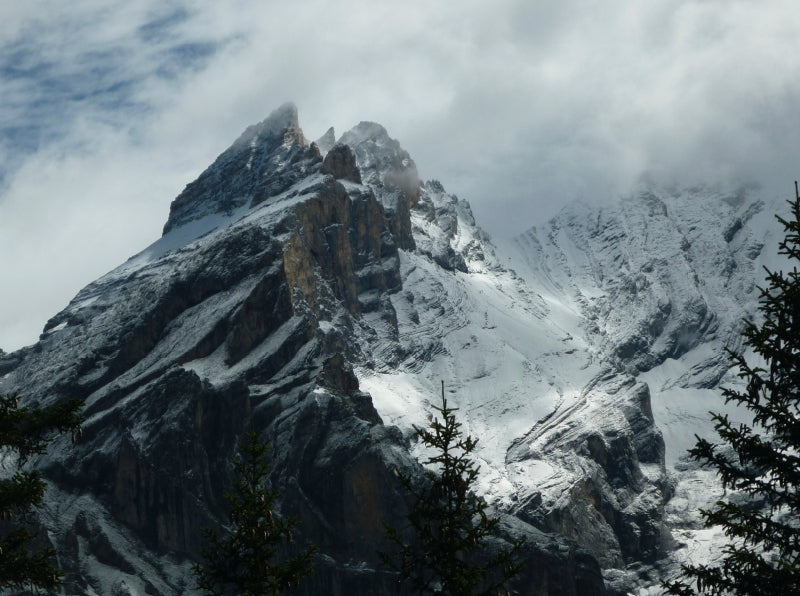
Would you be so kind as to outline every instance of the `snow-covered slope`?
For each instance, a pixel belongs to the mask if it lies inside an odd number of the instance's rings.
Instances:
[[[87,398],[85,440],[72,448],[64,440],[40,462],[53,486],[42,520],[61,551],[74,593],[193,594],[187,561],[198,556],[202,527],[225,523],[223,492],[229,486],[236,439],[250,422],[267,435],[274,446],[274,481],[284,495],[282,510],[304,521],[297,539],[315,541],[322,551],[316,575],[299,592],[386,593],[394,579],[379,567],[375,550],[384,544],[383,522],[398,523],[406,506],[392,469],[419,470],[413,425],[427,425],[443,384],[465,430],[479,439],[480,491],[503,514],[508,534],[528,536],[528,564],[517,586],[521,593],[584,595],[646,591],[683,558],[708,551],[709,533],[697,531],[694,506],[708,496],[713,479],[689,467],[682,456],[694,433],[707,431],[707,410],[719,406],[717,385],[730,380],[721,348],[738,348],[742,317],[753,313],[761,263],[774,264],[774,209],[744,192],[725,194],[702,189],[673,192],[647,190],[606,209],[573,204],[543,228],[532,230],[498,251],[476,224],[468,204],[434,181],[420,183],[412,157],[379,124],[362,122],[337,140],[332,128],[317,143],[306,142],[291,104],[248,130],[174,200],[162,239],[84,289],[47,324],[39,344],[0,358],[0,392],[18,392],[26,403],[48,404],[75,394]]]
[[[647,387],[603,357],[583,329],[585,316],[580,306],[543,291],[501,265],[492,245],[475,225],[467,203],[447,194],[437,181],[422,185],[420,199],[410,214],[417,250],[399,252],[403,290],[390,298],[397,314],[398,334],[379,337],[371,350],[376,357],[357,369],[361,387],[370,393],[381,416],[413,438],[412,425],[426,424],[442,380],[468,432],[480,438],[481,487],[488,500],[543,529],[569,535],[607,567],[621,567],[629,560],[655,560],[660,551],[662,507],[669,493],[664,467],[662,437],[652,424]]]
[[[757,286],[764,278],[763,266],[779,268],[784,264],[776,255],[780,229],[773,215],[786,212],[786,202],[762,196],[753,188],[724,193],[707,187],[668,191],[645,189],[606,209],[574,203],[540,230],[535,228],[515,239],[509,251],[518,272],[550,299],[570,306],[583,315],[577,333],[587,340],[594,358],[610,363],[616,371],[624,371],[648,387],[654,420],[665,441],[665,461],[673,496],[665,506],[664,521],[671,538],[656,570],[635,568],[643,577],[630,582],[640,585],[640,594],[661,592],[645,586],[674,573],[681,561],[701,562],[714,557],[720,545],[721,532],[700,529],[697,508],[708,506],[722,494],[712,473],[698,470],[686,460],[686,450],[694,444],[696,434],[713,438],[709,411],[726,411],[735,419],[747,415],[726,407],[720,396],[720,385],[731,386],[737,383],[724,349],[740,350],[743,319],[756,317]]]

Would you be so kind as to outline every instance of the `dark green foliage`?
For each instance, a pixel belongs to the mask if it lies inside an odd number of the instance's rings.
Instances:
[[[278,595],[312,572],[312,562],[318,548],[312,546],[293,556],[283,556],[292,540],[292,529],[299,523],[293,519],[280,517],[274,513],[274,504],[279,492],[266,486],[270,466],[268,458],[269,446],[261,440],[257,432],[251,430],[240,445],[241,455],[233,462],[236,478],[232,492],[226,495],[230,512],[231,530],[221,537],[216,530],[206,530],[207,543],[203,550],[204,563],[193,565],[199,588],[209,595],[218,596],[231,594],[247,596]]]
[[[748,322],[743,333],[745,345],[758,355],[764,365],[750,366],[742,355],[729,353],[745,385],[743,390],[724,389],[725,400],[747,408],[753,415],[753,425],[733,424],[726,415],[712,414],[716,429],[727,450],[700,438],[690,453],[693,458],[714,469],[720,477],[724,487],[748,495],[749,499],[719,501],[713,510],[701,512],[707,526],[720,524],[731,541],[723,550],[723,557],[720,567],[684,565],[685,580],[665,584],[671,594],[685,595],[694,593],[751,595],[778,594],[800,594],[800,275],[795,264],[800,258],[800,198],[796,184],[796,200],[790,201],[792,220],[778,219],[786,231],[779,251],[794,263],[789,273],[767,271],[767,288],[760,288],[760,310],[764,321],[759,325]]]
[[[59,585],[63,575],[56,565],[54,548],[44,546],[37,548],[38,533],[32,521],[34,508],[41,504],[46,488],[39,472],[21,469],[33,456],[44,453],[55,433],[70,431],[79,433],[83,419],[79,412],[83,400],[70,400],[45,409],[37,408],[20,408],[16,396],[0,396],[0,446],[3,456],[15,459],[16,472],[10,477],[0,480],[0,562],[0,589],[50,590]]]
[[[400,547],[396,554],[379,553],[383,562],[399,573],[400,585],[410,585],[414,594],[438,594],[456,596],[468,596],[508,594],[506,583],[522,569],[522,563],[518,558],[525,539],[515,540],[508,550],[499,549],[493,555],[489,551],[489,542],[497,536],[500,518],[487,515],[488,503],[472,491],[480,469],[470,459],[478,440],[463,435],[454,414],[458,410],[448,405],[442,388],[442,406],[433,406],[442,418],[435,418],[428,428],[413,427],[421,441],[435,452],[424,463],[428,466],[421,481],[398,472],[400,481],[413,498],[414,504],[408,515],[409,541],[397,529],[387,525],[387,536]]]

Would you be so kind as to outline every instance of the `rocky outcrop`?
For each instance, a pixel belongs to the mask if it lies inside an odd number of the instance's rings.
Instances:
[[[664,553],[663,507],[672,493],[664,467],[664,440],[653,422],[647,385],[608,373],[594,381],[586,400],[575,405],[572,416],[592,418],[596,423],[585,427],[559,423],[558,417],[541,421],[509,450],[506,460],[519,463],[540,460],[544,453],[559,461],[572,474],[557,481],[562,490],[545,495],[536,489],[521,497],[513,510],[519,516],[541,529],[572,537],[598,560],[603,568],[619,568],[634,562],[653,562]],[[602,401],[614,405],[618,415],[601,417],[593,413]],[[642,464],[650,465],[657,472],[642,473]]]
[[[632,445],[639,461],[643,463],[663,465],[665,453],[664,440],[656,425],[653,416],[649,386],[644,383],[638,383],[629,394],[629,400],[623,405],[622,410],[633,434],[633,440]]]
[[[285,103],[262,122],[250,127],[193,182],[187,185],[183,191],[171,204],[169,217],[164,227],[164,234],[191,221],[218,214],[230,215],[237,210],[261,203],[283,192],[298,181],[319,170],[322,160],[318,148],[307,145],[299,126],[296,106]]]
[[[618,367],[634,374],[652,369],[669,358],[678,359],[705,342],[736,343],[742,314],[740,302],[753,294],[757,268],[753,265],[763,245],[752,232],[744,229],[745,224],[764,208],[760,201],[749,201],[745,190],[731,197],[709,189],[695,188],[670,193],[645,190],[622,200],[618,207],[594,210],[586,205],[572,204],[542,230],[531,230],[517,239],[518,244],[525,247],[531,267],[568,292],[573,290],[587,319],[586,327]],[[583,268],[578,270],[562,251],[578,253]],[[721,234],[709,233],[705,220],[710,213]],[[728,362],[720,349],[715,369],[723,372]]]
[[[421,234],[422,230],[417,230],[419,239],[417,246],[418,250],[432,258],[438,265],[447,270],[464,272],[468,271],[464,254],[469,254],[473,247],[468,245],[457,251],[453,245],[457,245],[459,213],[474,225],[470,208],[466,202],[459,200],[457,196],[447,194],[440,182],[433,180],[425,183],[422,187],[421,199],[414,205],[414,210],[421,215],[426,223],[436,226],[442,233],[433,235],[429,234]]]
[[[348,146],[339,144],[333,147],[326,152],[322,167],[322,173],[331,175],[336,179],[343,179],[360,184],[362,182],[359,170],[356,163],[355,157]]]
[[[8,354],[0,350],[0,377],[12,371],[20,363],[22,356],[22,350]]]
[[[415,245],[410,223],[409,209],[419,201],[420,183],[415,164],[406,151],[402,149],[398,142],[390,137],[381,125],[370,122],[362,122],[341,137],[339,143],[348,145],[354,152],[363,181],[370,186],[385,209],[388,226],[400,248],[413,249]]]

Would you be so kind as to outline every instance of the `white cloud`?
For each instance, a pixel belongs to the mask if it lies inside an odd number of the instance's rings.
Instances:
[[[517,232],[548,217],[569,199],[605,200],[629,189],[645,171],[657,182],[734,182],[751,179],[789,189],[799,160],[792,132],[798,129],[797,102],[800,91],[800,40],[793,27],[796,6],[791,2],[636,0],[534,2],[511,0],[461,2],[458,7],[414,0],[401,4],[359,0],[287,2],[253,0],[180,2],[83,0],[68,4],[52,1],[3,5],[0,15],[0,85],[0,175],[7,175],[0,199],[0,274],[7,289],[0,304],[0,346],[9,349],[34,340],[45,319],[65,304],[77,289],[157,237],[172,198],[245,128],[288,99],[297,102],[305,134],[313,139],[332,124],[340,134],[361,119],[380,121],[410,151],[424,177],[434,177],[472,203],[479,221],[495,235]]]

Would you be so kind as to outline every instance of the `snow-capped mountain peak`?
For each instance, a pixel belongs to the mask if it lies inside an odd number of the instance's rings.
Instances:
[[[68,569],[69,587],[77,593],[188,594],[189,561],[198,558],[203,526],[226,524],[223,494],[230,485],[236,439],[252,423],[273,445],[273,484],[282,491],[281,512],[304,520],[296,538],[321,545],[316,578],[298,592],[387,593],[395,582],[380,566],[375,549],[387,547],[383,523],[400,524],[407,504],[393,470],[420,471],[413,425],[427,425],[443,381],[465,431],[478,438],[479,490],[502,513],[505,536],[528,536],[525,570],[517,585],[520,592],[570,596],[646,591],[659,582],[658,570],[681,561],[673,539],[696,546],[685,496],[708,480],[694,473],[674,481],[688,438],[707,427],[707,412],[727,371],[721,348],[736,347],[741,317],[752,315],[759,265],[772,263],[771,206],[748,194],[649,189],[608,208],[574,203],[546,224],[497,249],[479,228],[468,204],[434,180],[421,183],[411,156],[378,123],[362,122],[336,140],[333,128],[315,143],[306,143],[293,105],[286,104],[246,131],[173,201],[162,239],[81,291],[65,310],[50,319],[38,345],[0,356],[0,392],[18,392],[25,403],[48,404],[75,395],[86,399],[85,440],[72,448],[64,441],[40,462],[52,487],[43,520]]]
[[[254,206],[286,190],[295,183],[318,169],[321,164],[321,156],[318,150],[308,146],[299,126],[297,108],[288,102],[273,112],[263,122],[250,127],[193,182],[189,184],[172,203],[168,220],[164,227],[164,234],[190,222],[214,214],[229,214],[244,206]]]

